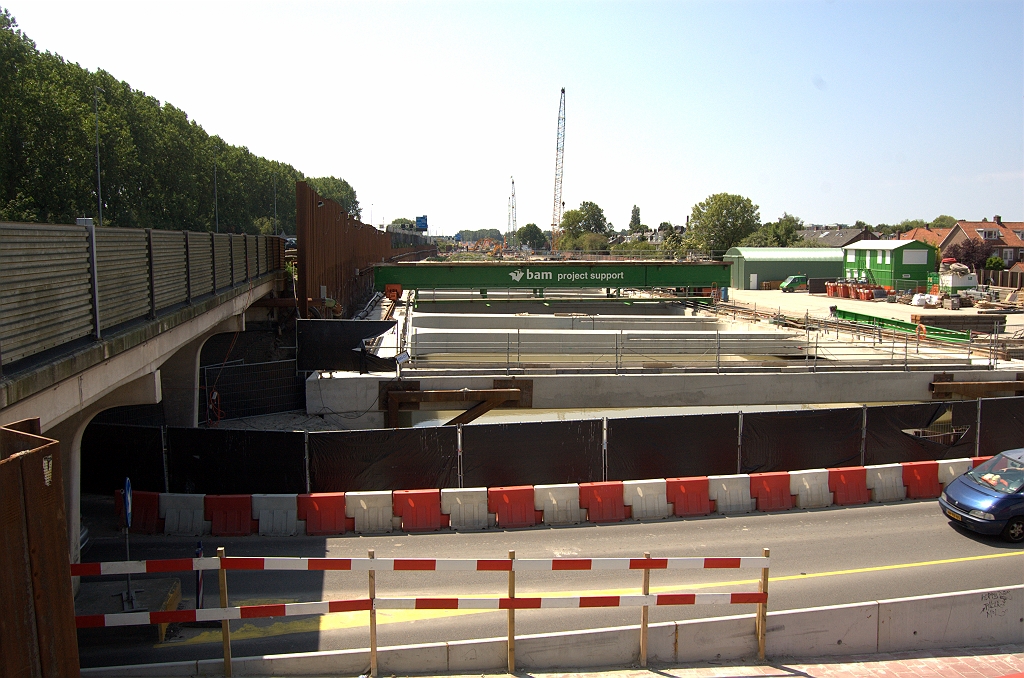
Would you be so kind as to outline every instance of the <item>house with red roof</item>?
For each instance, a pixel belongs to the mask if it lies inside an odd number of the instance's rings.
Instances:
[[[972,221],[958,220],[956,224],[940,243],[940,248],[944,250],[950,245],[961,242],[969,238],[980,240],[993,246],[993,255],[1002,258],[1007,268],[1011,267],[1017,262],[1024,261],[1024,222],[1003,222],[1000,215],[996,215],[992,221]]]
[[[916,228],[898,235],[899,240],[915,240],[943,248],[943,242],[946,238],[954,229],[950,228],[936,228],[925,227],[921,228]]]

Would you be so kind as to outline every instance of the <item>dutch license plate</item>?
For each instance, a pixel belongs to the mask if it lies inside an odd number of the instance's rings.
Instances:
[[[952,511],[948,510],[946,512],[949,517],[953,519],[958,521],[962,521],[962,516]]]

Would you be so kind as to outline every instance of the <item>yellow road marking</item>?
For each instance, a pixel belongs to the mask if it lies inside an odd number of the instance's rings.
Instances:
[[[344,612],[287,621],[274,622],[264,627],[248,623],[231,633],[233,639],[243,640],[299,633],[318,632],[368,626],[368,612]],[[840,570],[770,577],[770,582],[781,582],[835,576],[840,576],[1014,557],[1024,555],[1024,551],[1001,553]],[[377,612],[378,624],[398,623],[492,612],[495,610],[381,610]],[[651,587],[651,593],[661,593],[752,584],[758,583],[759,579],[744,579],[681,585]],[[622,595],[636,593],[638,586],[618,589],[521,593],[525,595],[540,597],[568,597],[584,595]],[[165,643],[155,647],[163,647],[221,642],[221,630],[203,632],[182,641]],[[285,599],[248,599],[244,601],[233,601],[234,605],[275,604],[299,601]],[[467,598],[481,598],[501,594],[473,594],[461,596]]]

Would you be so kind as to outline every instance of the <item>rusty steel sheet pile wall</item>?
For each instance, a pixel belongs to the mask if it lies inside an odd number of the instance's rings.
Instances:
[[[309,306],[315,307],[322,317],[329,317],[319,289],[326,286],[327,298],[335,300],[337,304],[333,310],[337,317],[350,317],[373,292],[373,268],[375,264],[406,256],[421,257],[436,253],[436,246],[425,244],[401,246],[399,234],[382,232],[348,214],[337,202],[322,197],[304,182],[296,182],[296,212],[297,266],[298,270],[297,293],[299,309],[303,318],[309,318]]]
[[[39,436],[38,420],[24,420],[0,429],[0,598],[4,608],[0,618],[0,676],[80,676],[73,595],[70,571],[59,442]]]
[[[9,365],[54,348],[91,337],[104,337],[111,329],[140,320],[149,319],[215,292],[250,282],[265,273],[284,269],[284,239],[274,236],[250,236],[141,229],[7,223],[0,223],[0,348],[0,377]]]
[[[949,459],[991,455],[1024,444],[1024,397],[951,402],[868,407],[865,427],[863,407],[733,414],[729,413],[612,419],[607,420],[607,454],[603,453],[603,422],[599,420],[480,424],[462,426],[462,487],[548,484],[753,473]],[[166,428],[170,491],[197,493],[303,492],[308,458],[309,487],[314,493],[459,487],[459,455],[456,426],[442,427],[310,432]],[[85,432],[82,456],[83,469],[96,465],[102,469],[83,473],[83,490],[101,493],[113,492],[126,474],[138,479],[137,490],[165,491],[160,428],[99,424]],[[977,403],[982,407],[981,436],[977,435]],[[943,432],[956,426],[955,437]],[[116,446],[103,442],[118,439]]]

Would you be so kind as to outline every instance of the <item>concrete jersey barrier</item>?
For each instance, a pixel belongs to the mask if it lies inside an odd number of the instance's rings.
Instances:
[[[871,502],[884,504],[916,496],[927,498],[938,491],[926,487],[936,479],[942,488],[985,458],[961,459],[798,471],[590,483],[504,487],[455,488],[421,491],[400,491],[400,495],[429,493],[435,503],[440,493],[440,523],[430,529],[472,530],[525,528],[542,523],[550,526],[609,521],[608,511],[592,514],[580,504],[585,489],[589,500],[616,504],[626,519],[641,520],[702,516],[711,513],[730,515],[787,508],[790,496],[794,508],[806,509]],[[252,531],[267,536],[344,534],[347,528],[340,523],[343,505],[349,528],[358,534],[380,534],[403,528],[402,516],[395,517],[393,491],[377,491],[304,495],[278,494],[233,495],[234,500],[251,499]],[[203,516],[208,504],[221,504],[228,496],[159,493],[158,514],[166,535],[199,536],[211,533],[212,522]],[[851,484],[860,486],[858,498],[851,500]],[[307,519],[313,513],[313,523],[307,528]],[[311,512],[310,505],[324,510]],[[623,519],[617,514],[610,519]]]
[[[768,612],[766,653],[769,658],[834,657],[953,647],[991,647],[1024,642],[1024,585],[812,608]],[[517,666],[524,670],[571,669],[632,666],[639,656],[639,626],[629,626],[516,636]],[[649,624],[648,657],[650,662],[676,664],[694,662],[751,659],[757,655],[753,613],[721,617]],[[507,658],[507,638],[478,639],[378,648],[380,674],[427,673],[478,673],[504,671]],[[343,675],[364,673],[370,661],[368,648],[295,654],[232,658],[232,667],[237,675],[258,676]],[[223,675],[222,659],[81,669],[82,676],[92,678]]]

